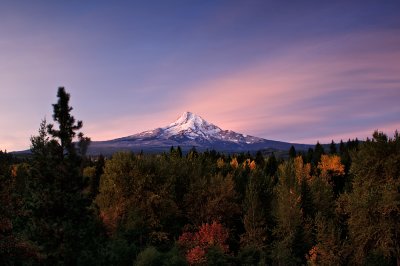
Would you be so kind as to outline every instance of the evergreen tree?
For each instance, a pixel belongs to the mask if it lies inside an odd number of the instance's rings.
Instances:
[[[337,152],[336,144],[332,139],[332,141],[329,148],[329,153],[332,154],[336,154]]]
[[[58,123],[60,129],[54,129],[54,125],[50,124],[47,126],[48,132],[54,139],[58,139],[61,147],[62,153],[62,158],[65,152],[67,155],[72,156],[76,154],[75,145],[74,147],[73,140],[76,135],[78,130],[82,128],[83,124],[82,121],[75,121],[75,118],[70,114],[73,108],[69,106],[70,95],[65,91],[64,87],[59,87],[57,95],[59,101],[55,104],[53,104],[53,117],[54,121]],[[79,139],[87,144],[91,140],[87,138],[84,138],[82,133],[78,133]]]
[[[312,163],[316,166],[320,160],[322,154],[324,154],[324,149],[322,145],[318,142],[317,143],[315,146],[313,156]]]
[[[265,165],[265,160],[263,155],[261,151],[259,151],[261,150],[257,151],[255,159],[255,161],[258,167],[261,167],[259,168],[263,169]]]
[[[296,151],[294,146],[292,145],[289,150],[289,157],[290,159],[294,159],[296,156]]]
[[[314,154],[314,150],[311,148],[309,148],[306,154],[304,161],[307,163],[311,163],[313,162]]]
[[[82,122],[75,123],[75,119],[69,112],[73,109],[69,105],[69,94],[61,87],[58,91],[58,103],[53,105],[54,111],[53,117],[59,129],[54,129],[54,125],[46,125],[46,121],[42,121],[39,131],[39,135],[31,138],[32,162],[30,189],[30,196],[24,199],[24,210],[29,213],[23,233],[38,247],[42,264],[48,265],[63,264],[74,265],[78,264],[93,263],[99,258],[100,249],[97,245],[101,230],[93,213],[89,210],[90,202],[83,193],[82,157],[77,154],[73,141],[77,131],[82,127]],[[83,134],[79,134],[81,140],[83,140]]]

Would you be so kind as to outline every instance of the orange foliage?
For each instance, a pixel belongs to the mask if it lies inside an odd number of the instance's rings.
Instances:
[[[239,168],[238,167],[238,162],[236,158],[232,158],[231,162],[230,163],[231,167],[235,169]]]
[[[306,257],[309,265],[318,265],[317,261],[318,255],[318,248],[317,246],[313,246]]]
[[[17,175],[18,169],[18,165],[12,165],[11,168],[11,175],[12,177],[16,177]]]
[[[345,165],[341,164],[340,157],[337,155],[322,155],[320,161],[318,165],[318,169],[321,171],[321,176],[325,177],[328,181],[329,176],[335,175],[340,176],[338,175],[343,175],[345,174],[344,170],[344,166]]]
[[[197,265],[205,263],[206,261],[205,255],[206,253],[204,249],[198,246],[196,246],[187,252],[186,257],[186,258],[190,265]]]
[[[228,250],[228,245],[226,244],[229,234],[226,228],[225,228],[218,222],[215,221],[210,224],[202,224],[197,232],[193,233],[185,232],[179,237],[178,242],[181,247],[186,251],[186,258],[190,265],[197,265],[205,262],[205,256],[207,252],[210,247],[216,247],[220,249],[227,254]]]
[[[256,168],[256,164],[254,160],[250,163],[249,168],[250,166],[250,170],[254,170]]]
[[[254,170],[256,168],[256,164],[254,160],[252,161],[249,160],[251,159],[248,159],[244,161],[242,165],[242,168],[245,169],[247,167],[251,168],[250,169],[250,170]]]

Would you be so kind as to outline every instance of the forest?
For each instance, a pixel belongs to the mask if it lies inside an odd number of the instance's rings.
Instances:
[[[365,141],[351,140],[324,146],[318,143],[306,152],[296,151],[292,146],[287,159],[255,153],[224,154],[214,150],[198,152],[194,148],[184,155],[179,147],[171,147],[170,151],[158,154],[119,152],[110,157],[85,155],[91,140],[81,132],[83,124],[71,115],[70,96],[63,88],[58,88],[58,100],[53,106],[53,123],[42,120],[37,135],[31,137],[31,156],[22,158],[0,150],[0,265],[396,265],[400,266],[400,137],[397,131],[392,136],[376,131]]]

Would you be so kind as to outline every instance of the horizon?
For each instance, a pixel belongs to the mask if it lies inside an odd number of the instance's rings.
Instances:
[[[63,86],[71,96],[72,113],[76,119],[84,121],[82,131],[94,141],[108,140],[131,135],[168,125],[186,110],[198,115],[223,129],[271,140],[308,144],[338,142],[357,138],[363,141],[377,129],[391,137],[400,126],[400,35],[400,3],[396,1],[348,1],[329,3],[310,1],[305,4],[289,2],[252,1],[190,2],[180,1],[141,3],[95,1],[59,3],[44,1],[29,2],[1,1],[0,6],[0,31],[4,37],[0,40],[0,121],[2,128],[0,135],[0,150],[17,151],[29,148],[31,135],[36,135],[42,118],[52,123],[52,106],[56,101],[57,88]]]

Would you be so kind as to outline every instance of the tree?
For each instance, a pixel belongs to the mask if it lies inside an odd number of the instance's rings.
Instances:
[[[20,208],[19,200],[16,196],[16,191],[19,184],[17,184],[19,172],[18,165],[12,164],[13,160],[12,156],[6,152],[3,153],[0,149],[0,265],[18,265],[22,261],[38,262],[37,248],[29,243],[29,242],[16,232],[15,224],[16,217],[22,215]]]
[[[184,201],[186,209],[186,214],[188,218],[193,224],[198,226],[205,222],[217,221],[222,222],[232,223],[236,217],[240,214],[240,208],[237,202],[237,194],[235,190],[235,185],[231,175],[223,176],[221,174],[217,174],[210,177],[202,177],[197,179],[190,185],[188,193],[185,196]]]
[[[292,145],[289,150],[289,158],[293,158],[292,159],[296,157],[296,151],[294,146]]]
[[[69,112],[73,109],[69,105],[70,95],[61,87],[57,90],[58,102],[53,105],[54,112],[53,117],[58,126],[57,130],[53,124],[46,125],[46,120],[42,121],[39,130],[39,135],[31,138],[31,149],[33,157],[31,163],[29,191],[30,195],[25,196],[23,209],[28,215],[23,232],[39,249],[42,264],[49,264],[62,263],[67,264],[94,263],[99,256],[100,251],[98,239],[101,235],[101,227],[93,212],[89,209],[90,201],[83,193],[84,187],[82,171],[82,165],[83,157],[78,155],[73,142],[78,130],[82,127],[82,122],[75,123],[75,119]],[[89,138],[84,138],[82,133],[78,133],[80,141],[88,142]]]
[[[337,155],[322,155],[317,167],[323,180],[328,183],[332,185],[336,197],[341,191],[342,193],[345,183],[345,166],[341,162],[341,158]]]
[[[247,186],[245,198],[244,203],[244,210],[245,212],[243,220],[244,225],[245,229],[245,233],[241,237],[241,242],[242,246],[250,246],[253,248],[260,250],[264,247],[267,240],[267,222],[265,218],[265,209],[263,205],[266,205],[270,202],[263,202],[261,198],[261,191],[263,183],[260,175],[253,174],[250,178]]]
[[[332,154],[336,154],[337,152],[336,144],[332,139],[332,141],[329,147],[329,153]]]
[[[76,151],[73,142],[73,140],[76,135],[78,130],[82,128],[83,124],[82,121],[75,121],[75,118],[70,114],[73,108],[69,106],[70,94],[66,93],[64,87],[59,87],[57,95],[59,101],[55,104],[53,104],[53,117],[54,121],[58,123],[60,129],[54,129],[54,125],[50,124],[47,126],[48,132],[54,139],[58,139],[60,142],[62,153],[62,158],[65,152],[70,156],[75,155]],[[79,141],[80,139],[81,146],[86,147],[91,140],[88,138],[84,138],[83,133],[78,133]]]
[[[221,223],[214,221],[211,223],[202,224],[196,232],[184,232],[179,238],[178,243],[185,252],[186,258],[190,265],[204,265],[205,261],[210,263],[210,256],[207,256],[210,251],[213,253],[217,251],[220,255],[219,257],[224,254],[228,253],[229,249],[227,242],[229,235],[228,231]],[[216,265],[213,262],[212,265]]]
[[[397,131],[393,138],[388,138],[385,134],[376,131],[373,135],[373,139],[367,141],[361,145],[358,152],[353,153],[351,171],[354,178],[352,185],[353,189],[350,193],[343,195],[348,204],[344,208],[349,216],[348,224],[356,261],[360,263],[365,263],[368,254],[375,254],[378,256],[383,256],[389,259],[397,260],[397,265],[400,265],[400,226],[399,228],[400,214],[399,204],[400,198],[400,137]]]
[[[315,146],[313,155],[313,159],[312,161],[315,166],[319,164],[318,163],[320,160],[322,154],[324,154],[324,149],[322,145],[318,142],[317,143]]]
[[[279,178],[279,182],[276,188],[277,199],[275,214],[277,222],[277,225],[274,231],[274,235],[276,239],[272,253],[274,264],[283,265],[297,265],[305,263],[305,255],[308,251],[310,247],[305,238],[305,232],[303,228],[301,204],[301,197],[299,192],[300,188],[295,176],[295,171],[293,161],[287,161],[280,165],[278,170]]]

